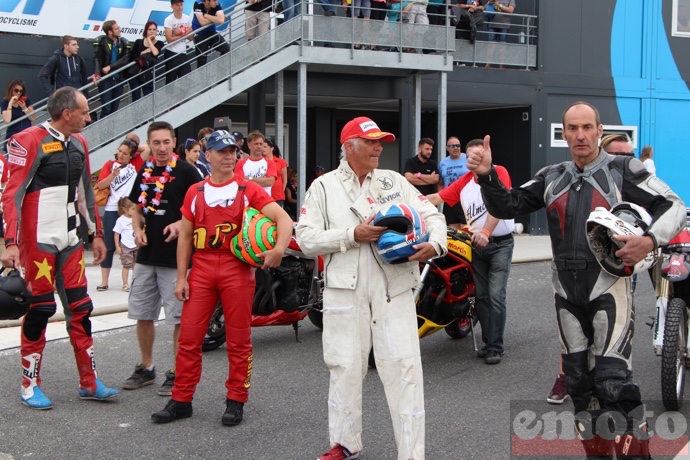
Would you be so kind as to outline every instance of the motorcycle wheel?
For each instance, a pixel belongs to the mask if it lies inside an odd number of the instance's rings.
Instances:
[[[685,370],[685,360],[687,340],[686,328],[687,320],[686,304],[681,298],[674,298],[668,303],[663,341],[661,373],[662,399],[664,407],[670,411],[678,411],[683,401]]]
[[[308,312],[308,316],[312,324],[318,328],[318,329],[323,330],[323,313],[321,310],[317,310],[312,308]]]
[[[470,319],[469,317],[464,317],[456,320],[452,323],[444,328],[445,331],[450,338],[454,340],[460,339],[465,337],[471,332]],[[473,325],[477,325],[478,319],[476,316],[471,319]]]
[[[216,307],[209,323],[202,347],[203,352],[215,350],[221,346],[226,342],[226,336],[224,320],[224,316],[221,304],[219,303]]]

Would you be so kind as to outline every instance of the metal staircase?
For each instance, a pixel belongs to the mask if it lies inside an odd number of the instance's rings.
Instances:
[[[95,167],[109,160],[125,133],[134,131],[144,140],[146,127],[151,120],[164,120],[176,127],[189,121],[281,71],[302,63],[317,71],[370,73],[374,72],[393,75],[408,74],[412,72],[452,72],[452,53],[455,42],[452,29],[440,26],[425,26],[423,30],[418,25],[372,21],[317,15],[301,15],[250,41],[231,42],[231,51],[167,85],[157,76],[156,88],[152,94],[120,107],[118,111],[88,126],[84,132],[91,149],[90,163]],[[397,52],[353,49],[354,42],[382,48],[396,48]],[[439,54],[403,53],[401,49],[414,47],[432,49]]]

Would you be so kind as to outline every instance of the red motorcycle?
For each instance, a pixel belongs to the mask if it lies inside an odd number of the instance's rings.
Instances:
[[[420,264],[422,283],[414,288],[413,292],[417,306],[418,332],[420,339],[443,329],[453,339],[463,338],[471,332],[478,319],[474,313],[474,302],[475,290],[472,266],[472,253],[471,236],[466,232],[447,226],[447,244],[448,252],[446,256]],[[476,350],[476,339],[474,345]]]
[[[298,342],[299,322],[307,316],[317,327],[322,328],[321,312],[322,308],[323,278],[323,257],[312,258],[304,255],[294,236],[285,252],[280,266],[266,270],[256,269],[256,285],[252,308],[252,327],[292,325]],[[203,352],[219,348],[226,340],[225,322],[221,303],[219,302],[211,318],[202,348]]]

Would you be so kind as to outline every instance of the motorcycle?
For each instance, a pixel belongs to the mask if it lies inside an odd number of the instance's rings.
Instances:
[[[653,268],[653,276],[655,280],[656,314],[651,325],[654,329],[653,338],[654,353],[661,358],[661,374],[662,400],[666,410],[677,411],[682,404],[684,395],[684,383],[686,368],[690,367],[690,346],[688,339],[690,328],[688,321],[688,302],[690,302],[690,229],[686,229],[671,240],[667,246],[662,249],[660,262]]]
[[[473,271],[471,264],[472,256],[471,237],[469,233],[447,226],[447,242],[448,252],[446,256],[428,261],[420,264],[422,283],[413,289],[414,298],[417,306],[418,332],[420,339],[443,329],[453,339],[459,339],[466,336],[471,332],[478,319],[474,312],[474,303],[475,289]],[[474,339],[474,350],[478,348]]]
[[[284,254],[280,266],[266,270],[256,269],[256,284],[252,307],[252,327],[279,325],[292,325],[295,333],[295,338],[299,342],[298,330],[300,321],[308,316],[317,327],[322,328],[321,312],[322,308],[323,276],[323,257],[313,258],[306,256],[301,250],[294,236]],[[219,300],[211,318],[202,347],[203,352],[218,349],[226,340],[225,322],[222,306]]]
[[[479,322],[474,310],[475,292],[473,270],[471,265],[472,257],[471,235],[465,231],[447,227],[447,243],[448,253],[443,257],[420,263],[420,272],[421,283],[412,289],[415,301],[418,325],[418,335],[420,339],[442,330],[452,339],[462,339],[472,332],[474,351],[478,350],[474,327]],[[370,367],[375,368],[374,352],[372,348],[368,361]]]

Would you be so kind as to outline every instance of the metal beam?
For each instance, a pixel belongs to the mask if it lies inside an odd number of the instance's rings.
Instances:
[[[298,172],[298,193],[297,200],[298,208],[301,208],[306,191],[306,168],[307,160],[306,156],[307,142],[306,130],[307,126],[307,65],[304,63],[300,63],[298,69],[297,102],[298,105],[297,110],[298,115],[297,120],[298,142],[297,170]]]
[[[445,156],[445,144],[447,136],[447,72],[439,72],[438,99],[438,119],[437,123],[438,127],[437,140],[437,162],[439,163]]]
[[[282,70],[275,75],[275,143],[281,153],[282,157],[288,162],[285,147],[283,142],[284,140],[284,75]]]
[[[410,147],[410,152],[416,152],[418,143],[421,138],[421,112],[422,102],[421,98],[422,78],[421,74],[418,73],[413,75],[413,99],[412,116],[414,131],[414,138]]]

